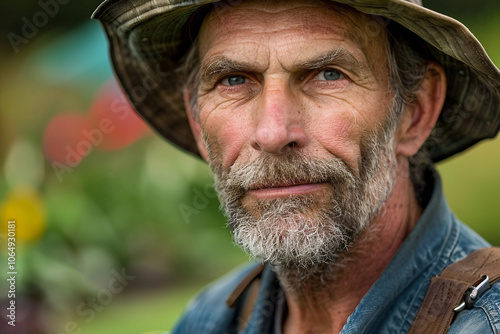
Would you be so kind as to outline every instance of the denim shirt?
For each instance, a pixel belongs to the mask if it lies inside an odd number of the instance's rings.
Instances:
[[[340,334],[407,333],[426,294],[431,278],[440,274],[446,266],[463,258],[475,250],[490,246],[484,240],[457,219],[450,210],[443,196],[440,177],[435,172],[433,193],[429,202],[416,226],[403,243],[383,273],[370,289],[350,316]],[[198,333],[203,334],[229,334],[238,333],[238,318],[243,305],[243,300],[230,309],[226,304],[226,299],[231,292],[256,264],[232,272],[210,286],[189,303],[187,310],[173,331],[174,334]],[[500,284],[496,283],[478,299],[473,308],[464,310],[457,315],[448,332],[452,334],[500,334]],[[258,296],[247,326],[241,333],[246,334],[278,334],[275,320],[277,307],[283,303],[283,294],[279,283],[270,266],[266,266],[262,274]]]

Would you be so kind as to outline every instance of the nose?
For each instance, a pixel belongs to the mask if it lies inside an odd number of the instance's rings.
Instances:
[[[257,123],[255,130],[252,137],[252,147],[257,150],[273,154],[283,154],[288,153],[293,150],[298,150],[306,145],[307,139],[301,114],[301,105],[291,90],[286,83],[280,84],[266,85],[261,94],[261,99],[256,107]]]

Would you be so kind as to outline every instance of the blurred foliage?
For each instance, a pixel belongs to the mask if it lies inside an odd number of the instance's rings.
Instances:
[[[196,159],[174,149],[156,136],[138,131],[126,113],[124,120],[114,115],[113,103],[124,101],[109,82],[111,72],[107,63],[104,37],[97,22],[92,22],[57,38],[52,38],[39,49],[36,39],[20,51],[16,57],[5,58],[1,64],[3,76],[0,80],[0,169],[0,218],[16,220],[17,326],[27,333],[63,332],[66,326],[92,324],[109,299],[105,293],[116,272],[124,272],[133,278],[123,291],[132,292],[210,281],[245,260],[246,256],[233,245],[218,206],[208,167]],[[110,119],[114,127],[112,132],[99,134],[92,145],[81,129],[94,132],[103,119]],[[7,270],[0,270],[0,290],[7,291]],[[2,225],[0,248],[7,249],[4,224]],[[0,333],[10,333],[11,327],[0,321]],[[69,151],[78,151],[79,157],[68,159]],[[6,253],[2,251],[0,258],[6,269]],[[8,300],[2,293],[0,305],[5,306]],[[85,153],[80,152],[79,147],[85,147]],[[135,130],[136,136],[128,136]]]
[[[454,17],[461,21],[465,21],[473,19],[478,16],[485,16],[493,11],[498,9],[499,4],[497,0],[482,0],[478,1],[464,0],[456,0],[452,1],[446,0],[422,0],[424,6],[444,14]]]
[[[0,2],[0,31],[5,33],[12,32],[22,36],[22,29],[25,24],[24,17],[29,21],[33,22],[33,17],[41,11],[46,12],[45,8],[50,8],[51,13],[50,18],[47,22],[41,29],[40,38],[44,39],[48,36],[60,34],[89,20],[91,15],[95,9],[102,1],[98,0],[87,0],[83,1],[67,0],[20,0],[16,1],[4,1]],[[3,39],[0,45],[0,53],[7,53],[12,51],[8,39]]]
[[[94,111],[100,92],[107,87],[111,72],[105,58],[105,41],[96,21],[80,27],[100,1],[69,1],[27,45],[16,55],[8,44],[0,56],[0,219],[18,219],[17,279],[18,323],[25,333],[60,333],[73,321],[86,333],[137,333],[140,328],[145,330],[169,329],[185,302],[197,288],[246,260],[246,255],[233,245],[211,185],[213,181],[207,165],[173,148],[153,134],[143,135],[118,148],[106,149],[104,144],[95,145],[80,163],[61,174],[43,147],[47,130],[52,121],[62,115],[75,115],[86,121],[92,115],[101,119],[106,116]],[[494,244],[500,245],[500,231],[497,227],[500,209],[496,202],[500,195],[500,140],[486,142],[439,165],[447,198],[458,216]],[[427,5],[465,21],[478,36],[496,63],[500,64],[500,47],[497,42],[500,18],[499,0],[483,1],[455,0],[452,7],[447,0],[427,0]],[[0,28],[6,32],[20,32],[23,17],[31,18],[41,7],[37,0],[0,3]],[[102,302],[114,274],[123,270],[133,278],[120,295],[112,295],[112,306],[94,303],[95,319],[90,317],[92,299]],[[6,270],[0,268],[0,289],[6,292]],[[5,229],[2,224],[0,246],[6,250]],[[101,109],[108,109],[113,100],[101,100]],[[10,333],[11,328],[6,328],[2,318],[0,333]],[[6,264],[5,254],[1,250],[0,263]],[[4,308],[5,295],[0,294],[0,304]],[[141,292],[144,297],[139,298],[129,292]],[[67,127],[57,132],[75,132]],[[77,310],[83,304],[86,316]]]

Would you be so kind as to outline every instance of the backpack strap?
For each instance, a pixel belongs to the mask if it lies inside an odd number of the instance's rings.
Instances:
[[[431,334],[441,334],[447,332],[451,324],[456,313],[466,308],[472,308],[475,301],[485,290],[489,289],[490,285],[500,280],[500,248],[495,247],[477,250],[462,260],[452,264],[445,268],[441,274],[432,278],[429,288],[422,304],[410,329],[409,334],[418,334],[422,333]]]

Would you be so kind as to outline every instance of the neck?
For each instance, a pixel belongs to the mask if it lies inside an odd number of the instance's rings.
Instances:
[[[278,276],[285,291],[288,307],[288,313],[284,326],[284,334],[303,333],[339,333],[347,321],[347,319],[373,284],[380,276],[408,234],[414,227],[421,215],[422,211],[415,197],[413,187],[408,176],[408,162],[398,161],[398,169],[397,178],[392,192],[381,211],[371,222],[369,226],[360,236],[351,248],[339,257],[337,262],[316,269],[323,272],[327,271],[328,275],[318,275],[322,279],[316,279],[314,275],[308,277],[299,290],[286,289],[291,279],[299,279],[285,269],[278,269]],[[330,277],[326,281],[323,277]]]

